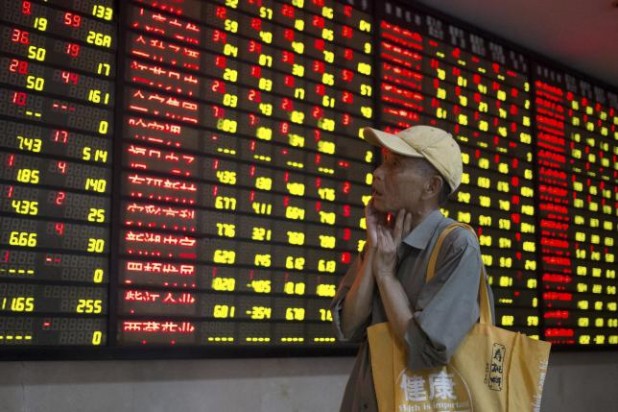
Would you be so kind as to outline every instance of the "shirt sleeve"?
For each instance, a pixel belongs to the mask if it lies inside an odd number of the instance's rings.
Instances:
[[[343,335],[341,318],[343,307],[343,303],[361,267],[362,259],[362,254],[357,256],[340,282],[338,286],[336,294],[332,300],[330,308],[333,320],[332,324],[334,328],[335,334],[338,340],[346,342],[360,342],[365,334],[366,324],[361,325],[354,331],[352,335],[347,337]]]
[[[482,264],[479,245],[475,236],[465,228],[455,230],[447,237],[439,254],[434,278],[423,287],[413,317],[409,323],[405,338],[406,342],[408,367],[412,370],[417,370],[447,364],[460,343],[479,317],[478,292]]]

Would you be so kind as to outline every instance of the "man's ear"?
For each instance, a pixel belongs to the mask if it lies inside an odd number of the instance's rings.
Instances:
[[[427,180],[425,187],[425,192],[428,198],[439,197],[441,192],[444,184],[444,180],[440,175],[434,174]]]

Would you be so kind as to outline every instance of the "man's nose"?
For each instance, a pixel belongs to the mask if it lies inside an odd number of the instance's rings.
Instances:
[[[374,180],[382,180],[383,174],[383,170],[382,165],[379,165],[373,172],[373,176]]]

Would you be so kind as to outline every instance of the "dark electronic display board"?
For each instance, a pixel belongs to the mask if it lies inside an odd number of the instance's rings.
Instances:
[[[618,345],[618,329],[616,265],[618,250],[618,96],[574,75],[555,70],[538,64],[534,74],[534,97],[537,109],[536,115],[539,174],[539,217],[541,256],[539,271],[546,338],[561,345]]]
[[[372,124],[372,99],[363,91],[371,86],[372,59],[370,14],[349,6],[294,2],[284,5],[274,1],[232,2],[184,1],[167,10],[160,2],[145,0],[127,5],[127,39],[125,44],[124,107],[122,153],[118,311],[118,341],[119,345],[150,344],[233,345],[333,345],[329,306],[339,275],[348,266],[364,234],[361,226],[363,197],[368,194],[366,178],[374,168],[359,137],[359,130]]]
[[[258,354],[295,348],[303,355],[336,353],[351,347],[334,341],[329,305],[340,279],[364,245],[364,209],[380,153],[363,141],[361,130],[368,125],[395,132],[415,124],[430,124],[450,130],[463,148],[464,183],[443,213],[475,227],[496,300],[496,324],[553,342],[556,348],[618,348],[618,321],[616,268],[618,230],[618,95],[615,87],[604,85],[436,13],[394,1],[344,0],[182,0],[171,2],[148,0],[0,0],[0,267],[0,357],[31,356],[44,348],[58,358],[77,348],[83,356],[120,356],[141,349],[159,357],[174,356],[209,356],[212,350]]]
[[[116,29],[111,1],[38,2],[2,0],[0,20],[0,139],[2,168],[0,174],[0,346],[104,346],[108,344],[110,257],[111,194],[116,63]]]

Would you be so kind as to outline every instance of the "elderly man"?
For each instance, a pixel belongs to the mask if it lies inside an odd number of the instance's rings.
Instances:
[[[445,131],[434,127],[420,125],[408,128],[395,135],[370,128],[364,130],[365,141],[382,148],[384,161],[374,172],[372,197],[366,208],[367,237],[365,247],[342,280],[331,306],[337,336],[341,341],[362,342],[342,402],[341,411],[377,411],[377,406],[366,331],[367,326],[388,321],[394,334],[403,344],[406,350],[408,369],[417,370],[446,364],[464,337],[478,319],[479,309],[477,300],[482,261],[478,241],[474,234],[464,228],[458,228],[448,235],[439,254],[434,278],[426,284],[425,279],[430,253],[441,231],[455,221],[442,215],[440,208],[461,183],[463,169],[460,148],[451,135]]]

